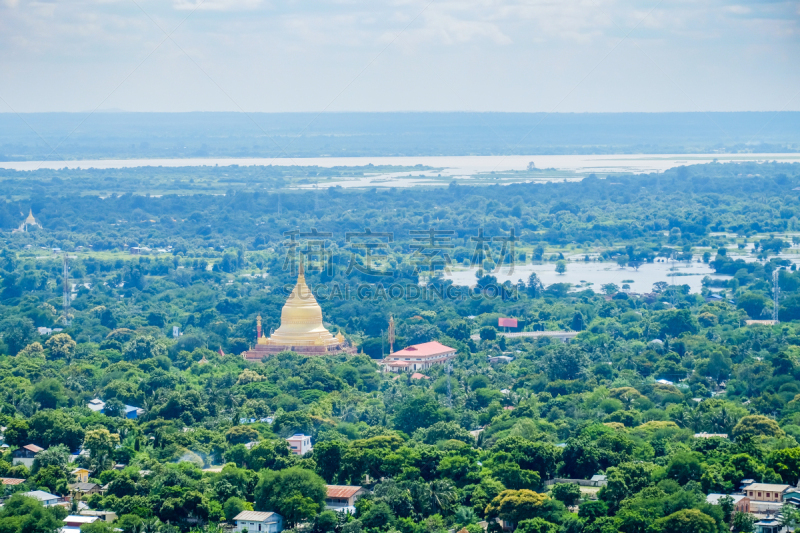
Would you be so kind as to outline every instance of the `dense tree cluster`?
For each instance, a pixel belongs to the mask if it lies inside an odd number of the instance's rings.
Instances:
[[[320,533],[441,533],[453,527],[479,533],[478,522],[500,520],[524,533],[642,533],[747,531],[747,517],[706,502],[706,493],[734,493],[743,478],[796,485],[800,468],[800,329],[794,321],[800,302],[800,275],[776,252],[790,245],[762,235],[747,262],[729,251],[734,239],[711,232],[738,231],[740,240],[764,228],[793,229],[797,199],[787,192],[795,177],[725,178],[728,165],[709,165],[709,180],[675,173],[641,178],[642,191],[589,178],[584,183],[516,186],[522,197],[456,186],[441,191],[300,193],[283,197],[281,207],[257,196],[86,199],[72,207],[96,222],[59,231],[43,209],[44,230],[13,235],[0,255],[0,420],[8,448],[0,459],[0,477],[25,478],[25,484],[4,486],[5,495],[38,488],[66,496],[72,467],[84,465],[107,491],[86,498],[89,506],[118,513],[117,527],[127,532],[210,528],[244,510],[272,510],[283,515],[288,526]],[[266,333],[278,326],[286,290],[296,274],[284,268],[283,229],[308,223],[354,229],[368,221],[375,232],[394,225],[407,230],[437,219],[466,227],[527,228],[517,253],[557,261],[560,239],[585,239],[606,259],[626,256],[625,267],[706,248],[711,266],[731,279],[707,279],[699,295],[679,285],[657,282],[650,293],[635,294],[609,283],[600,291],[560,283],[544,287],[536,276],[502,285],[488,272],[480,272],[470,298],[449,297],[442,277],[415,269],[413,240],[398,239],[380,260],[397,271],[390,279],[417,286],[422,276],[439,296],[428,298],[319,299],[332,332],[341,329],[364,354],[309,357],[287,352],[252,363],[238,356],[253,343],[259,313]],[[71,278],[76,287],[68,327],[60,323],[60,261],[24,244],[76,244],[84,237],[130,243],[157,238],[173,245],[173,253],[140,257],[95,251],[72,261]],[[390,312],[397,326],[395,347],[437,339],[458,351],[452,368],[431,367],[423,377],[379,372],[375,359],[388,349],[387,324]],[[14,494],[0,512],[0,531],[54,531],[63,517],[61,511]],[[306,273],[311,286],[356,286],[386,280],[334,260],[335,269]],[[357,515],[345,517],[324,509],[325,484],[359,484],[371,490],[357,502]],[[148,218],[157,206],[165,218],[185,210],[193,224],[109,226],[131,211],[124,202],[136,202]],[[505,337],[497,327],[499,316],[517,317],[521,331],[568,330],[580,333],[569,344],[547,337]],[[746,319],[771,316],[773,273],[781,284],[780,325],[745,325]],[[737,194],[756,191],[781,199],[776,212],[767,202],[748,203],[749,213],[739,214]],[[264,212],[262,223],[237,235],[239,203]],[[291,453],[285,438],[300,431],[313,437],[314,450],[302,457]],[[11,451],[30,443],[43,447],[30,468],[12,464]],[[585,479],[604,473],[609,483],[593,494],[564,479]],[[692,188],[678,205],[663,209],[679,185]],[[456,235],[452,254],[468,253],[469,234]],[[329,195],[321,210],[304,210],[315,194]],[[89,410],[87,403],[98,396],[107,403],[104,414]],[[210,224],[214,216],[212,237],[185,233]],[[91,202],[117,202],[119,209],[96,210]],[[127,405],[144,410],[137,420],[126,418]],[[64,217],[62,198],[47,207]],[[763,165],[760,172],[789,171],[780,165]],[[700,432],[728,435],[702,439]],[[39,334],[39,327],[63,330]]]

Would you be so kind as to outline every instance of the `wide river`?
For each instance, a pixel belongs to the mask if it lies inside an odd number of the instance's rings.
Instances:
[[[214,158],[95,160],[0,162],[0,168],[23,170],[75,168],[87,168],[103,169],[145,167],[233,166],[260,166],[264,165],[338,167],[373,165],[410,166],[421,165],[442,169],[441,176],[465,176],[494,171],[525,170],[531,162],[539,169],[553,169],[584,174],[595,173],[640,173],[661,172],[677,166],[706,163],[714,161],[725,162],[767,161],[800,162],[800,154],[785,154],[665,154],[652,155],[642,154],[606,155],[464,156],[354,157],[281,158]]]

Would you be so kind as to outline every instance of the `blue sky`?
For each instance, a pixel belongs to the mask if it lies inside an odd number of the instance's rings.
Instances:
[[[0,112],[112,110],[143,111],[553,111],[557,112],[668,111],[757,111],[800,110],[800,2],[698,0],[433,0],[308,0],[298,1],[256,0],[0,0]]]

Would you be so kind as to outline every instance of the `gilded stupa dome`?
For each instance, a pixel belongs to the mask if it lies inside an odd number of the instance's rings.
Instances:
[[[339,342],[324,326],[322,320],[322,310],[305,281],[303,266],[300,262],[298,279],[282,310],[281,317],[281,326],[268,338],[268,344],[288,346],[321,346],[338,344]]]

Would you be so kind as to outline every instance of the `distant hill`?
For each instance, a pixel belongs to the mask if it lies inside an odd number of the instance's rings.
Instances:
[[[576,114],[516,113],[317,113],[147,113],[99,112],[91,115],[87,113],[42,113],[18,115],[0,112],[0,160],[42,160],[50,154],[49,159],[105,159],[205,157],[274,157],[361,156],[594,154],[611,153],[800,152],[800,112],[684,113],[598,113]]]

